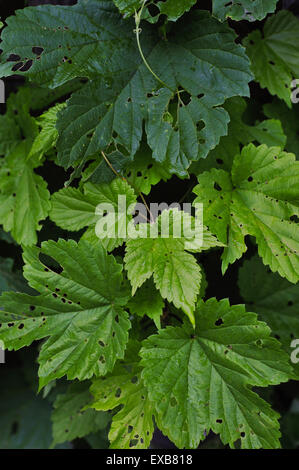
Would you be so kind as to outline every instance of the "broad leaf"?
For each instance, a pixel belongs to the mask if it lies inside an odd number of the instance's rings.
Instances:
[[[227,244],[222,257],[222,269],[224,273],[229,264],[240,258],[247,248],[243,238],[247,235],[251,235],[256,238],[260,255],[265,265],[269,265],[272,271],[278,271],[280,275],[295,283],[299,280],[299,242],[298,225],[294,219],[299,215],[298,203],[299,199],[299,165],[293,154],[286,153],[275,147],[268,148],[264,145],[257,147],[251,144],[242,150],[241,154],[236,155],[234,159],[231,172],[215,169],[198,176],[198,184],[193,191],[198,195],[195,202],[204,204],[204,222],[223,244]]]
[[[181,327],[168,327],[145,341],[141,353],[144,370],[142,374],[150,399],[155,405],[158,427],[180,448],[195,448],[210,430],[220,435],[222,442],[234,448],[234,443],[240,438],[242,448],[279,448],[279,431],[278,414],[271,409],[269,405],[251,390],[252,386],[265,386],[287,381],[291,370],[288,356],[281,351],[279,342],[270,336],[270,330],[265,323],[258,322],[255,314],[245,312],[244,306],[230,306],[227,300],[210,299],[205,303],[200,301],[196,310],[196,325],[195,332],[190,324],[185,324]]]
[[[191,7],[195,4],[197,0],[168,0],[164,1],[159,1],[155,4],[159,9],[161,14],[166,15],[169,21],[175,21],[182,16],[185,12],[189,11]],[[113,0],[116,5],[119,9],[124,15],[126,17],[133,15],[135,11],[139,11],[143,4],[143,0]],[[160,16],[159,14],[153,17],[145,10],[142,16],[146,18],[149,22],[156,22]]]
[[[237,95],[248,95],[248,83],[251,78],[248,60],[242,47],[235,43],[235,35],[227,26],[219,23],[206,12],[195,12],[188,20],[188,34],[186,34],[186,24],[184,20],[177,25],[168,41],[160,40],[157,34],[152,37],[147,25],[142,30],[142,42],[144,46],[144,54],[153,71],[165,83],[164,88],[139,60],[139,52],[135,52],[135,65],[129,73],[128,68],[131,63],[126,54],[126,74],[121,80],[114,74],[106,81],[101,77],[89,83],[78,92],[73,94],[64,112],[59,115],[58,126],[60,137],[58,141],[59,159],[60,164],[66,167],[85,161],[111,145],[124,147],[129,157],[134,156],[139,147],[143,131],[143,123],[145,119],[149,145],[153,152],[153,157],[166,168],[169,172],[184,176],[191,161],[206,157],[209,150],[217,145],[221,136],[226,134],[229,117],[226,111],[219,107],[227,98]],[[177,96],[185,90],[190,97],[185,105],[183,98]],[[212,48],[213,54],[208,53]]]
[[[123,309],[128,299],[127,292],[122,285],[122,266],[117,264],[113,256],[107,255],[101,245],[95,248],[84,241],[79,242],[59,240],[58,242],[49,241],[42,244],[41,250],[35,247],[26,250],[24,254],[25,263],[24,274],[30,285],[42,294],[38,296],[30,296],[25,294],[5,293],[0,299],[0,304],[4,311],[0,311],[1,326],[0,331],[0,338],[9,350],[30,345],[35,340],[50,337],[42,346],[39,358],[40,367],[39,371],[40,387],[47,385],[51,380],[67,375],[69,380],[76,378],[83,380],[96,375],[104,375],[113,368],[116,359],[123,357],[130,326],[128,315]],[[40,254],[49,256],[59,263],[58,269],[59,273],[50,268],[39,259]]]
[[[259,30],[253,31],[244,41],[247,53],[251,60],[251,67],[256,79],[263,88],[267,88],[272,95],[276,95],[285,101],[289,107],[291,104],[291,85],[292,79],[299,77],[299,61],[297,47],[299,39],[299,21],[293,14],[287,11],[281,11],[268,19],[264,27],[263,36]]]
[[[89,434],[105,428],[108,424],[110,419],[108,414],[97,412],[91,409],[83,410],[83,408],[90,402],[92,397],[89,391],[90,383],[86,382],[75,382],[69,386],[65,394],[59,394],[56,398],[52,415],[53,429],[53,446],[66,441],[72,441],[73,439],[83,437]]]

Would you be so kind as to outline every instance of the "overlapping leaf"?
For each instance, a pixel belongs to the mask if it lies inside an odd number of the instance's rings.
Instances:
[[[164,304],[163,300],[159,292],[156,288],[152,280],[148,280],[139,288],[135,294],[128,303],[128,308],[130,311],[132,313],[142,317],[146,315],[154,321],[158,329],[162,328],[161,327],[161,317],[163,312]]]
[[[267,323],[276,337],[281,342],[290,356],[292,351],[291,347],[291,343],[295,338],[299,338],[299,323],[298,316],[299,294],[299,286],[291,284],[286,280],[268,270],[257,256],[245,261],[239,273],[239,285],[241,294],[250,309],[254,311],[259,315],[261,319]]]
[[[227,0],[213,0],[213,14],[220,19],[223,20],[227,17],[231,18],[238,21],[241,20],[245,20],[252,21],[261,20],[266,17],[266,15],[275,11],[278,0],[233,0],[228,2]]]
[[[142,40],[144,56],[154,72],[164,83],[163,88],[140,59],[138,50],[134,51],[135,63],[122,52],[126,62],[126,71],[123,78],[112,72],[105,80],[101,77],[89,83],[81,90],[72,96],[65,111],[60,114],[58,125],[60,136],[58,143],[60,164],[67,167],[86,160],[112,144],[124,149],[129,157],[133,157],[138,149],[142,136],[144,119],[149,144],[153,152],[153,157],[170,172],[185,175],[191,161],[206,157],[209,150],[217,145],[221,136],[226,134],[229,117],[226,111],[219,107],[227,98],[237,95],[248,95],[248,83],[251,78],[248,60],[241,46],[236,44],[234,33],[225,25],[219,23],[206,12],[202,11],[193,14],[188,20],[188,34],[186,34],[186,19],[179,23],[167,41],[161,40],[146,26],[142,29]],[[185,100],[179,96],[184,90],[187,94]]]
[[[118,364],[113,371],[113,372],[103,379],[98,379],[94,381],[90,391],[94,396],[94,401],[91,406],[97,410],[101,410],[105,411],[115,409],[121,405],[121,408],[113,417],[111,428],[109,433],[110,447],[114,449],[141,449],[148,448],[150,444],[154,430],[153,419],[153,405],[149,400],[147,391],[141,378],[141,368],[138,362],[138,352],[139,348],[134,345],[135,355],[131,361],[126,360],[126,366]]]
[[[196,327],[195,332],[189,323],[179,327],[168,327],[146,340],[141,351],[143,371],[142,375],[151,400],[155,405],[155,414],[159,428],[180,448],[195,448],[210,430],[220,435],[223,442],[233,447],[235,442],[240,439],[242,448],[279,448],[279,431],[278,414],[271,409],[269,405],[251,390],[252,386],[265,386],[287,381],[291,370],[288,357],[280,348],[279,342],[270,336],[270,330],[265,323],[258,322],[255,314],[245,312],[244,306],[230,306],[227,300],[210,299],[205,303],[200,301],[196,310]]]
[[[236,155],[233,162],[231,173],[215,168],[198,176],[199,185],[195,187],[194,191],[197,195],[195,202],[200,202],[204,204],[204,222],[220,241],[229,246],[224,249],[222,267],[224,273],[229,264],[240,258],[247,248],[243,238],[247,235],[252,235],[256,238],[260,255],[263,259],[264,264],[269,265],[272,271],[278,271],[280,275],[295,283],[299,280],[299,233],[296,218],[299,214],[299,167],[294,155],[283,152],[277,147],[268,148],[264,145],[256,147],[252,143],[242,150],[241,154]]]
[[[82,380],[97,375],[105,374],[113,368],[116,359],[123,357],[130,326],[128,315],[123,308],[127,301],[127,292],[122,285],[122,267],[100,246],[94,248],[85,241],[78,242],[60,240],[56,242],[50,241],[43,243],[41,251],[35,247],[26,249],[24,257],[26,263],[24,274],[31,286],[42,294],[38,296],[30,296],[25,294],[5,293],[0,299],[0,304],[3,309],[0,313],[1,324],[0,338],[9,350],[30,345],[34,340],[49,337],[42,346],[39,358],[40,387],[44,386],[54,379],[67,375],[68,379],[78,378]],[[57,272],[39,260],[41,254],[52,258],[59,264],[56,268]]]
[[[83,410],[84,407],[90,402],[92,397],[89,391],[90,383],[88,382],[75,382],[69,386],[65,394],[59,394],[56,398],[52,415],[53,429],[53,446],[66,441],[72,441],[73,439],[83,437],[89,434],[105,428],[108,424],[110,419],[108,414],[97,412],[91,409]]]
[[[34,168],[38,165],[35,160],[28,161],[28,156],[32,142],[29,140],[24,140],[19,143],[0,166],[0,222],[6,231],[9,231],[17,242],[24,245],[34,245],[37,241],[36,231],[41,229],[39,222],[47,217],[50,207],[50,194],[48,190],[46,181],[40,176],[35,173]]]
[[[167,0],[165,1],[158,1],[155,5],[160,9],[160,14],[153,16],[151,16],[145,9],[142,16],[151,22],[156,22],[161,14],[166,15],[169,21],[175,21],[181,17],[185,12],[189,11],[191,7],[195,4],[197,0]],[[114,0],[114,2],[124,16],[127,17],[139,11],[143,4],[143,2],[145,7],[147,3],[142,0]]]
[[[192,173],[198,174],[205,170],[209,170],[213,168],[217,168],[230,171],[234,156],[238,154],[242,146],[246,145],[253,142],[270,146],[278,146],[284,149],[286,142],[286,136],[278,115],[270,116],[273,119],[267,119],[261,122],[256,122],[255,125],[250,125],[245,121],[244,117],[247,107],[245,100],[239,97],[228,99],[224,106],[231,118],[228,128],[228,135],[221,138],[219,143],[215,149],[210,152],[208,158],[194,163],[191,168]]]
[[[276,95],[285,101],[289,107],[291,104],[291,85],[292,79],[299,77],[299,62],[297,46],[299,39],[299,21],[293,14],[287,11],[281,11],[268,19],[264,27],[263,36],[259,30],[253,31],[244,41],[247,53],[251,60],[251,67],[256,79],[263,88],[267,88],[272,95]]]
[[[126,237],[126,229],[128,224],[132,219],[132,215],[136,201],[136,197],[132,188],[122,179],[117,178],[109,184],[95,185],[87,182],[82,192],[81,190],[69,187],[65,188],[54,194],[52,198],[52,209],[50,215],[51,219],[59,226],[67,230],[77,231],[87,226],[91,226],[91,229],[101,241],[107,250],[111,251],[122,244]],[[128,212],[131,205],[131,212]],[[102,208],[100,211],[100,204]]]
[[[272,103],[267,103],[263,108],[264,112],[267,117],[280,120],[285,134],[287,137],[286,150],[293,153],[297,156],[299,147],[299,108],[295,103],[290,110],[281,100],[275,98]]]
[[[182,309],[194,324],[194,318],[193,313],[197,297],[200,291],[201,277],[201,270],[194,257],[184,250],[199,251],[219,245],[217,239],[201,226],[195,229],[192,225],[192,219],[188,214],[177,210],[164,210],[154,224],[141,224],[140,229],[136,234],[135,238],[130,237],[126,244],[125,264],[132,287],[133,295],[138,288],[142,286],[144,282],[153,276],[156,287],[160,292],[162,297],[173,303],[176,307]]]
[[[41,130],[33,142],[28,158],[34,157],[39,159],[51,149],[51,148],[55,146],[58,136],[58,132],[56,128],[57,114],[60,110],[64,108],[65,104],[63,103],[59,103],[44,113],[37,119],[37,123],[41,128]]]

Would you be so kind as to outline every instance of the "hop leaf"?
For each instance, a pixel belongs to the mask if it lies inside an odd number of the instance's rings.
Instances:
[[[94,381],[90,391],[94,396],[94,402],[90,405],[93,409],[106,411],[117,408],[121,405],[121,409],[114,415],[109,435],[109,439],[111,443],[111,448],[118,449],[141,449],[148,448],[150,444],[154,430],[153,421],[153,406],[149,400],[147,391],[141,378],[141,367],[137,361],[139,348],[138,344],[131,342],[129,345],[129,354],[135,353],[133,359],[129,363],[127,357],[126,366],[118,364],[111,375],[110,373],[104,380],[98,379]]]
[[[195,312],[196,324],[195,332],[190,324],[185,324],[181,327],[168,327],[145,341],[141,351],[143,371],[142,375],[151,400],[155,406],[155,415],[158,426],[179,448],[195,448],[210,430],[220,435],[223,443],[232,446],[239,438],[243,448],[279,448],[279,431],[278,414],[271,409],[269,405],[251,390],[252,386],[265,386],[287,381],[291,371],[286,354],[281,351],[278,341],[270,337],[270,330],[263,322],[258,322],[255,314],[245,312],[244,306],[230,306],[228,300],[209,299],[206,303],[200,301]]]
[[[236,21],[245,20],[252,21],[261,20],[267,16],[267,14],[275,12],[277,1],[279,0],[242,0],[227,2],[227,0],[213,0],[213,14],[220,19],[223,20],[227,17],[229,17]]]
[[[59,226],[67,230],[77,231],[89,225],[93,233],[97,232],[98,242],[100,238],[103,245],[109,252],[123,243],[126,237],[120,237],[123,231],[124,235],[127,227],[132,218],[133,208],[130,214],[127,211],[132,204],[133,207],[136,202],[136,197],[132,188],[124,181],[117,178],[109,184],[95,185],[88,183],[84,186],[84,192],[78,189],[72,188],[64,188],[53,195],[52,200],[52,209],[50,213],[51,219]],[[119,197],[125,198],[126,210],[119,213]],[[105,205],[108,214],[100,213],[96,208],[101,204]],[[95,224],[98,224],[96,229]]]
[[[132,293],[134,294],[138,288],[142,286],[146,280],[153,276],[155,284],[162,297],[173,303],[177,308],[181,308],[188,316],[191,322],[195,323],[193,313],[197,297],[200,291],[201,277],[201,270],[194,257],[184,250],[199,251],[219,244],[215,237],[211,237],[207,232],[202,241],[201,232],[184,233],[184,221],[189,222],[188,226],[192,231],[192,218],[185,213],[181,212],[177,210],[163,211],[154,225],[142,224],[137,238],[128,240],[126,244],[125,266],[128,272],[128,277],[132,285]],[[163,226],[169,229],[168,237],[163,230]]]
[[[297,225],[293,218],[299,215],[298,203],[299,195],[299,165],[294,155],[283,152],[279,148],[273,147],[269,148],[264,145],[257,147],[251,144],[242,150],[241,154],[236,155],[233,162],[231,173],[221,170],[214,169],[209,172],[205,172],[198,177],[199,184],[194,190],[198,197],[194,201],[204,203],[204,221],[221,242],[228,245],[224,250],[223,256],[222,269],[224,273],[229,264],[240,258],[247,248],[244,241],[246,234],[256,237],[260,255],[264,263],[270,266],[272,271],[278,271],[280,275],[295,283],[299,278],[299,242]]]
[[[264,144],[270,146],[278,146],[284,149],[286,142],[286,136],[278,115],[270,116],[274,119],[269,119],[250,125],[244,121],[244,114],[247,108],[246,101],[240,97],[235,97],[226,101],[224,107],[228,112],[231,118],[228,128],[228,135],[221,138],[217,147],[210,152],[208,158],[194,163],[191,168],[192,173],[196,174],[214,168],[224,169],[230,172],[234,156],[240,152],[241,145],[243,146],[255,141],[260,144]]]
[[[28,246],[35,244],[37,241],[36,231],[41,229],[39,222],[47,217],[50,207],[50,194],[47,188],[47,184],[45,180],[34,172],[34,168],[39,165],[36,162],[27,160],[32,141],[28,140],[20,142],[4,161],[0,168],[0,222],[3,226],[5,231],[10,231],[15,240],[19,243]]]
[[[154,321],[157,328],[160,329],[161,327],[161,320],[160,318],[163,312],[164,304],[160,294],[157,289],[156,289],[152,280],[148,280],[139,288],[135,294],[128,303],[128,307],[131,313],[135,314],[139,316],[144,316],[146,315]]]
[[[299,61],[296,43],[297,44],[299,40],[299,21],[293,14],[287,11],[282,11],[268,19],[264,27],[264,38],[259,30],[253,31],[244,41],[247,53],[251,60],[251,66],[256,79],[263,88],[267,88],[272,95],[276,95],[285,101],[288,106],[291,107],[291,93],[290,89],[293,76],[299,77]]]
[[[68,387],[66,393],[57,395],[54,404],[54,409],[52,414],[53,430],[53,447],[58,444],[78,438],[83,437],[89,434],[105,428],[109,422],[109,415],[91,409],[83,410],[83,408],[90,402],[92,397],[89,391],[90,383],[88,382],[77,383],[75,382]]]
[[[245,261],[239,272],[239,282],[240,292],[244,300],[252,310],[259,314],[260,318],[268,324],[276,338],[280,341],[288,354],[291,355],[292,350],[290,346],[293,339],[299,337],[298,311],[299,299],[299,285],[290,284],[287,280],[283,279],[277,274],[270,271],[264,266],[257,255],[252,258]],[[294,366],[298,374],[299,368]]]
[[[42,294],[38,296],[5,292],[0,299],[0,304],[4,311],[0,313],[1,326],[0,331],[0,338],[9,350],[16,350],[29,345],[35,340],[50,337],[42,346],[39,358],[40,387],[47,385],[51,380],[67,375],[68,379],[84,380],[95,375],[103,375],[112,370],[116,360],[123,357],[130,326],[128,315],[123,308],[128,299],[127,291],[122,284],[122,268],[111,255],[107,255],[101,246],[94,248],[86,241],[79,242],[59,240],[58,242],[49,241],[42,244],[41,250],[35,247],[26,250],[24,254],[25,265],[24,274],[30,285]],[[44,264],[39,259],[40,254],[49,256],[56,261],[56,270]]]
[[[155,74],[164,83],[163,88],[140,59],[138,50],[123,52],[126,61],[125,76],[119,79],[116,72],[105,75],[106,79],[98,78],[90,82],[78,92],[73,94],[66,109],[61,113],[57,124],[60,135],[58,142],[58,158],[61,165],[67,167],[92,158],[98,152],[107,148],[112,144],[126,149],[127,154],[132,158],[139,148],[143,132],[143,122],[146,122],[147,141],[153,152],[153,158],[165,167],[168,172],[184,176],[191,161],[206,157],[210,149],[216,146],[221,136],[226,135],[229,118],[228,114],[224,109],[219,107],[227,98],[237,95],[248,95],[248,83],[251,78],[248,60],[242,47],[235,43],[235,35],[227,26],[219,23],[206,12],[200,11],[188,18],[188,26],[183,22],[177,26],[168,41],[160,40],[146,24],[142,31],[142,40],[145,58]],[[185,90],[190,97],[186,105],[179,95]],[[207,56],[207,49],[212,49],[214,54]],[[121,24],[126,23],[119,18]]]

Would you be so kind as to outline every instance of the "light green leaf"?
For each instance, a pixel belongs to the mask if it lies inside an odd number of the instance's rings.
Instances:
[[[111,374],[103,379],[94,380],[91,390],[95,400],[90,406],[96,409],[105,411],[117,408],[121,405],[121,409],[113,416],[111,428],[109,434],[110,448],[115,449],[145,449],[149,447],[152,437],[154,429],[153,420],[153,406],[149,400],[147,391],[140,376],[141,369],[138,363],[138,348],[136,348],[135,357],[129,367],[122,365],[117,365]]]
[[[240,438],[242,448],[280,448],[278,414],[250,388],[254,386],[264,387],[287,381],[291,370],[288,357],[280,348],[279,342],[270,336],[270,330],[265,323],[258,322],[255,314],[245,312],[244,306],[230,306],[228,300],[209,299],[206,303],[200,301],[196,310],[196,329],[187,323],[180,327],[168,327],[146,340],[141,351],[143,371],[142,375],[151,400],[155,406],[158,427],[180,448],[195,448],[210,430],[219,435],[224,443],[234,447],[234,443]]]
[[[41,128],[41,130],[33,142],[33,144],[27,159],[34,157],[41,159],[43,155],[47,153],[51,148],[55,146],[58,136],[58,132],[56,128],[57,114],[60,111],[65,107],[65,103],[59,103],[53,107],[48,110],[37,119],[37,123]]]
[[[156,22],[161,14],[166,15],[169,21],[175,21],[181,17],[184,13],[190,10],[197,0],[167,0],[163,2],[161,0],[154,5],[160,9],[160,14],[153,17],[145,10],[142,15],[146,19],[151,22]],[[124,16],[127,17],[132,15],[142,7],[143,0],[113,0],[116,5]]]
[[[297,49],[297,45],[299,40],[299,21],[291,12],[285,11],[280,11],[279,13],[270,17],[267,21],[264,27],[263,34],[258,30],[253,31],[244,41],[247,53],[251,61],[251,67],[256,79],[263,88],[267,88],[272,95],[276,95],[280,98],[284,100],[289,107],[291,106],[291,85],[292,79],[299,77],[299,61]]]
[[[0,338],[8,349],[18,349],[31,344],[34,340],[50,337],[42,346],[39,357],[39,367],[40,388],[46,385],[52,380],[66,375],[69,380],[77,378],[82,381],[95,375],[103,375],[112,370],[116,360],[123,357],[130,326],[128,315],[123,309],[128,299],[127,292],[122,283],[122,266],[117,264],[113,256],[107,254],[101,246],[95,248],[85,241],[78,242],[60,240],[57,242],[49,241],[42,244],[41,250],[36,247],[26,249],[24,255],[25,264],[24,275],[32,287],[42,294],[38,296],[31,296],[23,294],[5,293],[0,299],[0,304],[4,311],[0,311],[1,326],[0,331]],[[60,275],[38,259],[41,254],[53,258],[58,264],[57,270],[62,270]]]
[[[83,191],[73,188],[65,188],[56,193],[52,197],[52,209],[50,213],[51,219],[59,226],[66,230],[77,231],[87,226],[92,226],[92,229],[105,248],[110,251],[123,244],[126,237],[121,235],[125,234],[128,223],[132,220],[132,215],[134,208],[129,212],[129,207],[135,205],[137,201],[133,190],[126,181],[116,177],[110,184],[94,185],[91,183],[86,183],[83,187]],[[125,198],[124,212],[120,212],[118,202]],[[103,204],[103,210],[99,211],[98,205]],[[105,208],[106,215],[102,212]]]
[[[227,0],[213,0],[213,14],[220,19],[223,20],[228,17],[233,19],[237,21],[244,20],[252,21],[261,20],[267,16],[267,14],[272,13],[275,11],[278,0],[233,0],[228,2]]]
[[[50,194],[47,188],[47,184],[45,180],[34,172],[34,168],[38,165],[33,161],[27,161],[32,141],[28,140],[21,141],[3,162],[0,168],[0,222],[3,226],[5,231],[9,231],[16,241],[20,244],[27,246],[35,244],[37,241],[36,231],[41,229],[39,222],[47,217],[50,207]]]
[[[141,224],[136,238],[128,239],[126,246],[125,264],[132,287],[133,296],[137,289],[143,285],[145,281],[153,276],[156,287],[160,292],[162,297],[173,303],[176,307],[183,310],[193,324],[194,322],[193,313],[197,297],[200,291],[201,277],[201,270],[194,257],[184,250],[200,251],[218,245],[217,239],[206,236],[207,242],[202,244],[202,232],[193,232],[192,219],[189,214],[176,210],[164,210],[154,224]],[[183,227],[184,221],[190,224]]]
[[[150,149],[146,146],[142,146],[139,151],[137,151],[136,155],[132,163],[129,164],[123,173],[127,180],[132,186],[135,190],[136,194],[140,192],[146,195],[150,193],[152,186],[155,185],[161,181],[167,181],[171,176],[162,165],[161,165],[152,158],[152,153]]]
[[[298,226],[293,218],[299,215],[298,203],[299,199],[299,164],[295,160],[294,155],[283,152],[277,147],[268,148],[264,145],[257,147],[251,144],[242,150],[241,154],[236,155],[233,162],[231,173],[221,170],[213,169],[209,172],[205,172],[198,177],[199,185],[195,187],[194,191],[197,196],[195,203],[204,203],[204,222],[223,244],[227,244],[222,257],[222,269],[224,273],[229,264],[240,258],[247,248],[243,238],[247,235],[251,235],[256,238],[260,255],[265,265],[269,265],[272,271],[278,271],[280,275],[295,283],[299,280],[299,239]]]
[[[110,420],[109,415],[105,413],[97,412],[91,409],[83,410],[83,408],[91,401],[92,397],[89,391],[90,383],[88,382],[75,382],[69,386],[65,394],[59,394],[56,398],[52,415],[53,429],[53,442],[52,446],[67,441],[71,441],[76,438],[80,438],[97,431],[105,428],[108,424]]]

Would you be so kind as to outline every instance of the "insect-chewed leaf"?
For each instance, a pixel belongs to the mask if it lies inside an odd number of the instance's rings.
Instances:
[[[88,435],[106,427],[110,420],[109,415],[91,409],[83,410],[83,408],[90,402],[92,397],[89,391],[90,383],[88,382],[75,382],[68,387],[66,393],[57,395],[54,404],[54,409],[52,414],[53,430],[53,446],[68,441]]]
[[[177,308],[181,308],[188,316],[193,324],[194,322],[193,312],[197,297],[200,291],[201,277],[201,269],[193,256],[184,250],[196,252],[214,246],[219,246],[218,240],[209,233],[202,225],[194,229],[192,218],[189,214],[176,210],[163,211],[154,224],[141,224],[136,238],[128,239],[126,246],[125,264],[134,294],[138,288],[142,286],[146,280],[153,276],[156,287],[164,298],[173,303]]]
[[[240,293],[250,309],[256,312],[260,317],[264,321],[268,324],[276,338],[281,342],[290,356],[292,351],[291,345],[293,339],[299,338],[299,324],[298,317],[299,295],[299,285],[290,284],[286,279],[282,279],[279,275],[270,271],[261,261],[256,254],[253,258],[245,261],[239,272],[239,281]],[[295,370],[299,375],[299,367],[294,365]]]
[[[89,406],[97,410],[101,410],[105,411],[115,409],[121,405],[121,409],[113,416],[109,437],[111,448],[118,449],[144,449],[149,447],[154,430],[153,419],[154,408],[149,399],[148,394],[141,377],[141,368],[138,362],[138,356],[139,348],[133,343],[135,352],[135,356],[128,366],[128,360],[125,365],[117,364],[113,372],[103,379],[95,379],[91,388],[91,392],[94,397],[94,402]],[[129,342],[129,353],[130,351],[130,346],[133,342]]]
[[[288,355],[281,350],[279,342],[270,336],[270,330],[265,323],[258,322],[255,314],[245,312],[244,306],[230,306],[228,300],[209,299],[206,303],[200,301],[195,312],[196,326],[195,330],[187,323],[180,327],[168,327],[144,341],[141,352],[143,369],[142,376],[151,400],[155,406],[155,415],[158,426],[179,448],[195,448],[210,430],[220,435],[223,443],[232,446],[239,438],[243,448],[279,448],[279,431],[278,414],[272,410],[270,406],[251,390],[252,386],[265,386],[287,381],[291,373]]]
[[[299,21],[291,12],[285,11],[280,11],[279,13],[270,17],[265,24],[264,29],[264,35],[258,30],[252,32],[244,41],[247,53],[251,60],[251,66],[257,80],[263,88],[267,88],[272,95],[276,95],[285,101],[291,107],[291,91],[290,89],[293,76],[298,78],[299,74],[299,62],[297,46],[299,39]]]
[[[299,197],[299,162],[295,162],[295,156],[282,151],[276,147],[269,148],[264,145],[257,147],[251,144],[243,148],[242,152],[234,157],[231,173],[221,170],[213,169],[198,176],[199,183],[194,190],[198,197],[194,201],[204,203],[204,218],[205,222],[220,241],[228,246],[224,249],[222,269],[226,270],[229,264],[240,258],[247,248],[243,238],[247,235],[256,236],[259,252],[265,264],[269,265],[272,271],[278,271],[280,275],[295,283],[299,280],[299,230],[296,221],[299,215],[298,201]]]
[[[123,357],[127,341],[130,322],[123,306],[127,303],[128,293],[122,282],[122,266],[117,263],[112,255],[108,255],[101,246],[95,248],[85,241],[79,242],[61,240],[57,242],[51,241],[43,242],[41,250],[35,247],[26,249],[24,253],[25,266],[24,274],[30,285],[42,294],[38,296],[5,292],[0,299],[0,304],[3,309],[0,313],[1,326],[0,331],[0,338],[9,350],[30,345],[34,340],[49,337],[42,346],[39,357],[40,366],[39,371],[40,387],[44,386],[54,379],[67,375],[68,379],[76,378],[83,380],[96,375],[104,375],[113,368],[116,360]],[[55,267],[48,266],[38,259],[41,255],[50,257]]]
[[[129,213],[129,207],[133,208],[137,201],[134,191],[126,182],[121,179],[117,178],[108,184],[95,185],[91,183],[86,183],[83,187],[83,193],[80,189],[70,188],[64,188],[53,195],[52,200],[52,209],[50,213],[51,219],[59,226],[67,230],[77,231],[87,226],[94,232],[94,239],[100,240],[105,248],[110,251],[123,244],[125,239],[126,227],[131,220],[134,209]],[[97,211],[101,204],[103,209],[101,211]],[[123,212],[118,212],[121,205]]]
[[[66,167],[85,161],[112,144],[124,148],[129,156],[133,157],[139,148],[143,133],[144,120],[146,124],[147,141],[153,152],[153,158],[165,167],[168,172],[185,176],[191,161],[206,157],[209,151],[217,145],[221,136],[226,135],[229,115],[220,105],[229,97],[249,94],[248,83],[251,79],[249,63],[242,47],[236,43],[233,31],[204,11],[196,11],[188,18],[179,22],[167,41],[160,39],[153,28],[145,23],[142,29],[142,40],[144,56],[154,72],[165,85],[161,85],[149,71],[141,59],[132,34],[133,24],[129,21],[125,23],[111,6],[111,18],[115,18],[113,28],[121,24],[120,34],[122,38],[122,29],[127,27],[122,45],[122,58],[118,59],[118,46],[113,54],[119,61],[118,72],[111,70],[105,74],[105,81],[99,74],[79,91],[73,94],[66,109],[61,113],[57,124],[60,136],[58,140],[59,162]],[[108,43],[103,43],[101,58],[110,53]],[[180,96],[183,90],[188,98],[186,104]],[[132,42],[131,46],[125,42],[130,31]],[[104,6],[97,4],[99,11]],[[107,15],[108,6],[104,8]],[[208,53],[212,48],[213,54]],[[97,63],[95,59],[94,69]]]
[[[228,2],[227,0],[213,0],[213,14],[220,19],[223,20],[227,17],[231,18],[237,21],[241,20],[245,20],[252,21],[261,20],[267,16],[267,14],[272,13],[275,11],[278,0],[238,0],[237,2],[233,1]]]

